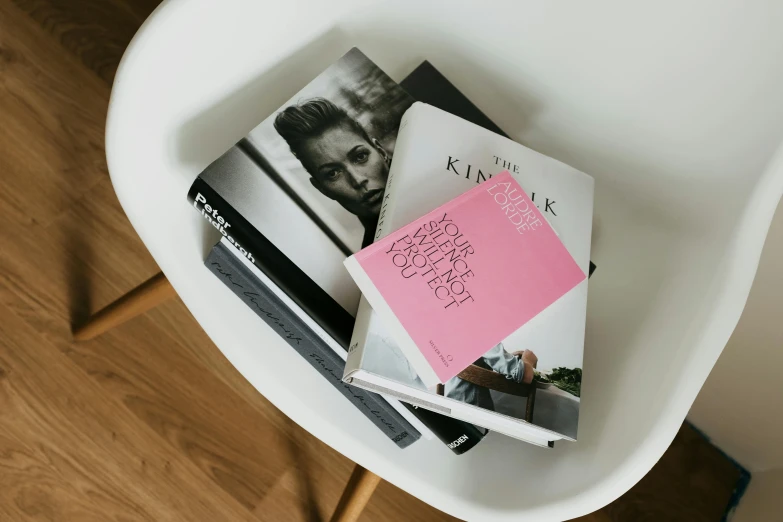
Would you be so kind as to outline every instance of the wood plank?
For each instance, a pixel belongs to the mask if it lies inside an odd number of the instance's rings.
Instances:
[[[0,431],[0,447],[4,448],[0,456],[0,513],[6,513],[2,520],[19,520],[36,517],[52,520],[104,521],[108,513],[140,520],[149,518],[142,508],[126,499],[109,496],[104,485],[96,484],[79,487],[67,479],[73,474],[80,475],[82,470],[74,469],[76,465],[48,448],[42,450],[31,447],[27,441],[20,440],[18,435],[3,427]]]
[[[108,86],[86,70],[17,8],[3,0],[0,4],[0,113],[4,122],[0,127],[0,169],[3,173],[0,195],[0,216],[8,226],[33,223],[48,224],[98,181],[107,177],[103,148],[103,126],[109,94]]]
[[[252,509],[288,464],[288,454],[279,451],[259,452],[262,447],[277,448],[284,435],[236,394],[207,368],[192,358],[177,340],[145,318],[129,323],[92,342],[73,344],[68,333],[66,302],[49,297],[55,293],[63,296],[68,292],[67,269],[45,270],[47,262],[66,267],[65,259],[72,258],[70,265],[80,262],[78,253],[71,252],[65,244],[43,229],[35,241],[19,240],[20,252],[36,253],[33,263],[18,263],[4,272],[13,286],[0,289],[3,301],[31,323],[42,337],[58,348],[101,387],[102,393],[123,403],[129,411],[161,437],[160,441],[176,447],[178,451],[248,509]],[[25,285],[38,271],[40,287]]]
[[[26,442],[28,449],[16,445],[26,463],[16,467],[27,468],[47,467],[59,476],[56,494],[51,494],[54,488],[39,480],[35,473],[21,477],[17,487],[7,492],[18,506],[21,501],[26,516],[35,515],[38,509],[48,513],[50,519],[67,520],[72,496],[74,504],[80,506],[79,497],[69,493],[74,489],[90,499],[99,511],[111,518],[152,520],[195,519],[254,519],[243,506],[214,486],[201,469],[168,445],[160,443],[160,436],[129,413],[123,403],[108,398],[103,388],[70,361],[67,355],[39,337],[36,331],[18,318],[5,306],[0,306],[0,360],[5,373],[2,382],[4,435]],[[33,467],[31,460],[40,462]]]
[[[138,28],[147,16],[154,9],[158,2],[150,1],[98,0],[12,0],[13,3],[56,39],[58,43],[76,57],[107,84],[111,83],[124,50]]]

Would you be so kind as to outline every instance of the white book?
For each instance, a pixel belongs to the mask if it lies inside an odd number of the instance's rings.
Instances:
[[[589,273],[594,184],[591,177],[563,163],[536,152],[513,141],[426,104],[416,102],[403,116],[375,236],[376,240],[422,216],[496,174],[508,169],[548,220],[570,253],[585,273]],[[532,422],[526,422],[527,398],[486,388],[457,377],[446,383],[444,389],[425,386],[378,317],[365,300],[361,299],[350,347],[344,380],[358,386],[392,395],[405,401],[537,444],[563,439],[576,440],[580,398],[573,387],[539,385],[535,393]],[[585,280],[474,363],[481,369],[490,370],[512,381],[519,380],[520,361],[513,353],[528,349],[538,356],[538,369],[545,373],[556,368],[581,371],[588,285]]]

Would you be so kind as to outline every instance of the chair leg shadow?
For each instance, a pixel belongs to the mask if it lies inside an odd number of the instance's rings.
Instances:
[[[66,262],[67,294],[71,330],[85,323],[90,318],[92,307],[92,276],[89,262],[94,254],[90,242],[85,239],[88,231],[69,223],[68,230],[69,241],[73,248],[72,251],[79,255],[69,255]]]
[[[310,472],[310,462],[307,456],[307,451],[304,449],[306,444],[303,439],[306,435],[291,419],[287,420],[288,427],[288,431],[286,439],[288,444],[288,449],[296,467],[297,488],[300,493],[299,497],[300,503],[299,507],[305,516],[305,520],[312,522],[324,522],[324,518],[318,508],[312,476]]]

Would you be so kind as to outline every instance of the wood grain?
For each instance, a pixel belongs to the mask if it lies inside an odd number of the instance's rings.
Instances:
[[[255,391],[209,340],[181,302],[176,298],[92,341],[75,345],[69,328],[159,271],[121,211],[108,178],[103,149],[103,128],[111,81],[123,50],[141,22],[158,3],[154,0],[0,0],[0,216],[5,224],[0,229],[0,521],[314,521],[330,519],[354,465],[297,426]],[[724,507],[737,472],[704,441],[684,434],[649,476],[618,502],[583,520],[709,520]],[[382,481],[361,516],[361,522],[454,520]]]
[[[0,127],[0,170],[3,174],[3,190],[0,194],[0,215],[6,225],[48,224],[82,194],[107,174],[103,154],[103,126],[108,100],[108,90],[105,83],[85,71],[71,55],[65,52],[40,28],[30,23],[26,16],[4,0],[0,4],[0,20],[3,25],[0,35],[0,113],[2,120]]]
[[[356,522],[361,515],[363,511],[381,480],[381,478],[357,464],[354,469],[329,522]]]
[[[122,54],[137,29],[158,3],[153,1],[94,0],[13,0],[13,4],[30,16],[60,44],[107,83],[111,82]]]

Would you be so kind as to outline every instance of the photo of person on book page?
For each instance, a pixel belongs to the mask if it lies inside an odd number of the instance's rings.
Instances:
[[[535,375],[534,370],[538,360],[535,354],[529,350],[524,350],[511,353],[505,350],[503,343],[499,343],[474,362],[473,365],[495,372],[514,382],[528,384],[532,383]],[[445,396],[449,398],[463,402],[496,412],[496,407],[492,397],[491,391],[487,388],[456,376],[449,380],[445,385]]]
[[[263,159],[267,173],[287,186],[313,216],[319,219],[347,256],[373,241],[401,117],[413,102],[412,98],[375,64],[357,49],[352,49],[318,76],[248,134],[246,142]]]
[[[528,332],[516,332],[491,349],[472,364],[481,372],[490,372],[500,379],[509,381],[512,385],[536,382],[535,414],[533,424],[575,438],[579,413],[579,390],[581,382],[581,358],[574,354],[565,353],[553,345],[539,345],[534,343],[535,336]],[[505,416],[522,420],[526,418],[527,397],[492,389],[494,378],[470,380],[454,377],[441,386],[427,388],[400,349],[389,331],[377,315],[373,314],[370,319],[367,344],[374,349],[365,350],[361,365],[363,370],[401,384],[412,389],[418,389],[432,395],[439,395],[448,401],[457,401]],[[539,373],[539,367],[548,370]],[[525,349],[527,345],[535,350]],[[437,402],[445,406],[449,404]]]
[[[391,155],[377,139],[370,136],[361,124],[349,115],[346,110],[323,98],[315,98],[286,108],[275,117],[274,127],[288,144],[292,154],[297,157],[310,175],[309,181],[322,195],[337,202],[346,210],[357,217],[364,228],[362,246],[372,243],[380,212],[391,160]]]
[[[342,265],[344,259],[372,240],[381,206],[400,120],[413,101],[408,94],[358,49],[354,48],[324,69],[302,75],[313,79],[304,87],[286,94],[288,100],[201,173],[200,177],[234,209],[351,314],[355,314],[359,301],[359,292]]]

